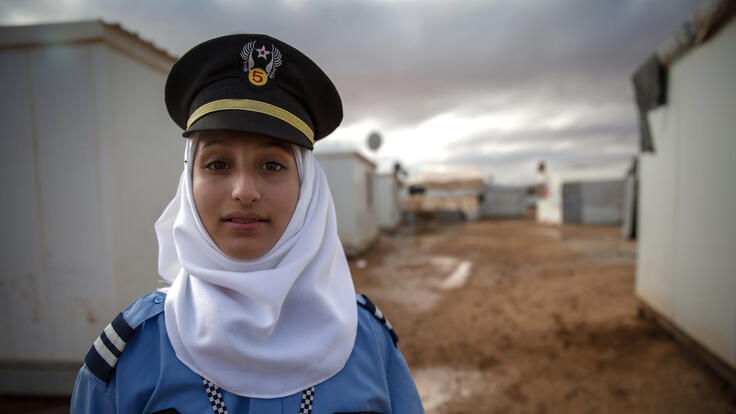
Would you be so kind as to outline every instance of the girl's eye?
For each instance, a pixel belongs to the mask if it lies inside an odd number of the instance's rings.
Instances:
[[[276,172],[281,171],[284,167],[280,164],[277,162],[273,161],[269,161],[264,164],[262,168],[268,171],[272,172]]]
[[[222,170],[228,168],[228,164],[226,162],[219,160],[209,162],[206,166],[206,168],[210,170]]]

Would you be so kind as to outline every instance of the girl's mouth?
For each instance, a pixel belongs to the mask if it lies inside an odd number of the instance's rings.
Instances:
[[[264,219],[246,218],[229,218],[223,220],[226,226],[232,230],[238,232],[250,232],[255,231],[259,229],[266,224],[270,220]]]
[[[226,219],[224,220],[228,222],[239,223],[248,223],[263,222],[267,222],[267,220],[263,219],[244,219],[232,218],[230,219]]]
[[[247,224],[259,222],[265,222],[270,220],[256,213],[250,212],[235,211],[226,215],[222,217],[222,221],[235,223],[242,224]]]

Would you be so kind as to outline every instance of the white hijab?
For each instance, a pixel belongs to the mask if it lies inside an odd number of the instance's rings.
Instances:
[[[159,275],[170,284],[165,303],[165,318],[167,333],[178,358],[189,368],[224,389],[241,396],[260,398],[276,398],[296,393],[330,378],[342,369],[353,348],[357,326],[357,313],[354,287],[337,231],[334,204],[324,173],[309,150],[293,146],[300,179],[299,199],[291,220],[282,236],[267,254],[255,260],[236,260],[225,255],[210,238],[199,218],[192,196],[192,163],[195,141],[187,138],[185,153],[185,165],[176,194],[155,225],[159,246]]]

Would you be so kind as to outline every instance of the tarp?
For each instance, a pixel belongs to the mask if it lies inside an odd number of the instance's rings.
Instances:
[[[654,152],[654,146],[651,135],[647,115],[648,111],[666,103],[667,81],[667,70],[661,63],[655,53],[635,72],[632,79],[634,86],[635,93],[639,114],[640,136],[640,150],[643,152]]]
[[[712,0],[697,9],[690,19],[683,23],[673,35],[660,45],[657,49],[634,73],[632,78],[639,114],[640,136],[640,152],[654,152],[654,145],[651,135],[647,116],[647,112],[666,103],[667,95],[667,75],[668,67],[695,47],[711,37],[736,15],[736,0]]]

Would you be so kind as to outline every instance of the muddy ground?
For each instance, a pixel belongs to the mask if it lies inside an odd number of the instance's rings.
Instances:
[[[367,294],[386,314],[400,336],[399,346],[408,361],[428,413],[736,413],[727,388],[719,379],[658,328],[638,318],[638,304],[634,294],[635,243],[622,241],[617,228],[587,227],[552,227],[521,220],[517,221],[485,221],[447,225],[427,225],[380,238],[378,243],[368,254],[350,261],[358,292]],[[68,399],[49,400],[0,398],[0,412],[62,413],[68,410]]]
[[[372,251],[350,262],[358,292],[366,294],[384,311],[400,336],[399,346],[408,362],[428,413],[736,413],[726,385],[660,329],[638,318],[638,302],[634,295],[635,243],[622,240],[618,228],[592,227],[554,227],[521,221],[486,221],[439,226],[382,237]]]

